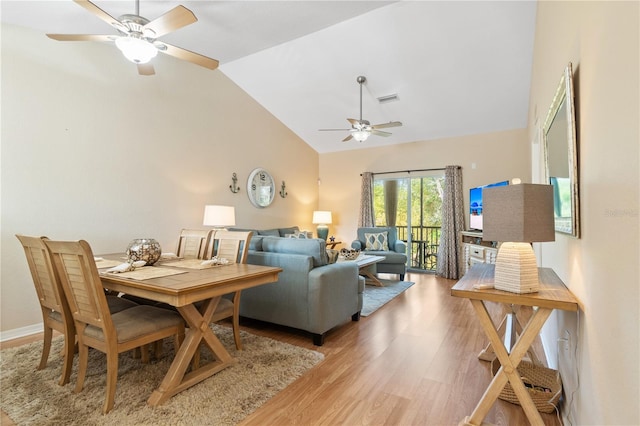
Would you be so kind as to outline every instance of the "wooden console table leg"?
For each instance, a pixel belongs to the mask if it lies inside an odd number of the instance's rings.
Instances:
[[[483,301],[471,299],[472,304],[477,314],[481,324],[500,363],[501,367],[486,390],[470,417],[465,418],[465,423],[471,425],[480,425],[508,381],[510,383],[528,419],[532,425],[543,425],[542,419],[524,385],[517,371],[517,367],[535,339],[552,310],[544,308],[536,309],[512,349],[511,354],[508,353],[492,321]]]
[[[512,345],[507,345],[507,340],[506,331],[508,327],[507,325],[510,320],[512,322],[512,326],[515,324],[516,336],[520,336],[522,334],[523,328],[517,316],[519,306],[515,305],[511,305],[511,312],[506,313],[497,329],[497,331],[500,336],[504,336],[505,348],[506,346],[510,352]],[[496,356],[490,341],[478,355],[478,359],[491,362],[496,359]],[[540,364],[540,362],[532,348],[528,353],[529,353],[532,362]]]

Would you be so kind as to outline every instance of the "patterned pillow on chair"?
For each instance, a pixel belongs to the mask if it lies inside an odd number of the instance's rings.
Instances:
[[[365,250],[384,251],[389,251],[388,242],[388,231],[377,233],[365,233],[365,241],[366,243]]]

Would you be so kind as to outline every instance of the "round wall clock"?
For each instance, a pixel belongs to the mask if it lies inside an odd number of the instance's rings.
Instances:
[[[247,183],[247,193],[250,201],[255,207],[262,208],[269,206],[273,201],[275,193],[275,184],[271,175],[264,168],[255,168],[250,174]]]

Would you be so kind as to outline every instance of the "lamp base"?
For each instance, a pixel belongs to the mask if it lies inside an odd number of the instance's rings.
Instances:
[[[328,226],[324,225],[319,225],[317,228],[317,235],[319,239],[327,240],[329,229],[328,231]]]
[[[516,293],[533,293],[539,291],[538,269],[535,254],[532,247],[529,243],[520,243],[506,242],[501,245],[497,255],[495,269],[494,288],[500,290]]]

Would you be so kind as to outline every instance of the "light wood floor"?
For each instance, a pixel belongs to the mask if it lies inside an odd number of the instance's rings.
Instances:
[[[242,330],[322,352],[325,360],[251,414],[242,425],[457,425],[465,416],[470,415],[491,379],[489,363],[477,359],[477,355],[486,344],[486,339],[468,300],[450,297],[450,288],[456,281],[441,279],[429,274],[407,274],[406,279],[417,283],[372,315],[357,322],[345,320],[346,324],[328,333],[324,346],[318,348],[312,344],[311,337],[303,332],[250,320],[241,320]],[[521,407],[499,400],[484,421],[498,425],[528,424]],[[2,348],[23,344],[42,338],[37,336],[1,344]],[[541,414],[546,425],[561,425],[555,414]],[[501,305],[490,306],[497,321],[502,317]],[[1,425],[13,424],[3,411]],[[537,355],[543,357],[538,345]]]

